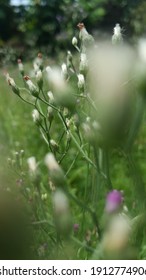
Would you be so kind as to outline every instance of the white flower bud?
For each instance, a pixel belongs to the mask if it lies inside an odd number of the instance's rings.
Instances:
[[[17,63],[18,61],[18,67],[21,74],[24,75],[24,67],[22,62],[21,59],[18,59]]]
[[[39,69],[38,63],[37,65],[34,61],[34,65],[33,63],[35,74],[38,70],[39,72],[40,67]]]
[[[51,139],[50,138],[50,142],[51,146],[55,149],[58,149],[58,145],[55,140]]]
[[[52,153],[48,153],[45,158],[45,163],[49,171],[50,178],[52,182],[55,186],[64,186],[64,174],[61,168],[57,162],[53,154]]]
[[[46,200],[48,196],[47,197],[47,193],[45,193],[41,195],[41,198],[44,202]]]
[[[27,84],[30,91],[33,96],[37,97],[39,93],[38,89],[33,83],[30,79],[29,76],[24,76],[24,80],[26,81],[26,85]]]
[[[37,169],[37,165],[35,157],[29,157],[27,160],[28,165],[29,169],[31,175],[35,174]]]
[[[81,53],[80,62],[79,69],[81,73],[86,73],[88,68],[88,62],[87,57],[85,53]]]
[[[47,109],[48,115],[52,115],[53,113],[53,108],[49,106],[48,107]]]
[[[45,158],[45,163],[47,167],[50,171],[60,171],[61,169],[61,168],[57,162],[53,154],[52,153],[48,153]]]
[[[62,69],[62,75],[64,79],[66,79],[68,75],[67,68],[67,66],[64,62],[61,67]]]
[[[54,101],[54,97],[52,92],[50,91],[47,93],[50,103],[53,103]]]
[[[42,54],[40,53],[38,53],[38,55],[34,62],[34,67],[35,71],[38,71],[40,68],[42,71],[43,67],[43,63]]]
[[[43,83],[43,78],[41,69],[40,71],[39,69],[36,73],[36,80],[39,87],[42,87]]]
[[[72,67],[72,55],[70,51],[67,51],[67,67],[70,68]]]
[[[54,209],[56,214],[62,214],[68,212],[69,208],[69,204],[68,199],[64,193],[60,190],[58,190],[54,193],[53,198]]]
[[[120,43],[123,41],[121,30],[121,28],[119,24],[117,23],[114,28],[114,33],[112,37],[112,42],[113,44]]]
[[[129,218],[129,217],[124,214],[118,214],[111,219],[108,229],[103,238],[102,247],[104,251],[108,253],[119,252],[125,248],[127,247],[131,230],[131,222]]]
[[[71,119],[66,118],[66,121],[65,119],[67,127],[69,128],[71,124]]]
[[[76,37],[73,37],[72,40],[72,45],[76,47],[78,43],[78,41]]]
[[[78,87],[80,90],[84,90],[85,82],[85,80],[83,74],[78,74]]]
[[[37,109],[34,109],[32,112],[32,117],[34,122],[37,123],[40,121],[40,115]]]
[[[7,83],[11,86],[13,92],[18,95],[20,94],[20,91],[13,78],[10,77],[9,73],[5,73],[7,74],[4,74],[6,78]]]

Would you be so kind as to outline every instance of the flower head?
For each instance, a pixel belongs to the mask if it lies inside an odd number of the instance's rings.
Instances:
[[[112,190],[114,191],[109,192],[106,199],[106,212],[110,213],[114,212],[118,210],[122,204],[124,199],[122,194],[123,193],[117,190]]]
[[[19,70],[22,76],[23,74],[24,76],[24,67],[21,59],[18,59],[17,61]]]

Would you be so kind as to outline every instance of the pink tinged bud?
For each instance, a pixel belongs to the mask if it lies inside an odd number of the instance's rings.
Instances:
[[[117,190],[114,190],[109,193],[108,194],[106,200],[106,206],[105,208],[106,212],[111,213],[118,210],[122,205],[123,203],[124,198],[123,197],[122,192],[121,192]]]
[[[84,25],[84,23],[80,23],[76,26],[80,29],[78,30],[82,30],[85,26]]]
[[[33,96],[37,97],[39,93],[38,88],[34,85],[32,81],[31,81],[29,76],[24,76],[24,81],[25,79],[26,83],[28,86],[30,92]]]
[[[7,83],[10,85],[8,86],[11,86],[13,92],[18,95],[20,94],[20,91],[13,78],[10,77],[8,73],[5,74],[5,75]]]

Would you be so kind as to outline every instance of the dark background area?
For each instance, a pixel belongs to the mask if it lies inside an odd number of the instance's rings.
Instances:
[[[0,49],[1,47],[0,57],[4,56],[9,52],[13,60],[14,49],[17,50],[17,54],[23,57],[25,52],[36,49],[42,50],[44,47],[47,54],[55,55],[59,50],[69,48],[72,36],[78,35],[77,24],[79,22],[84,22],[89,32],[91,32],[97,38],[106,37],[109,32],[110,36],[116,23],[120,23],[123,28],[123,36],[128,40],[133,40],[138,36],[144,35],[146,32],[146,19],[145,15],[146,11],[146,0],[91,0],[93,1],[79,0],[30,0],[28,5],[13,6],[9,0],[0,0]]]

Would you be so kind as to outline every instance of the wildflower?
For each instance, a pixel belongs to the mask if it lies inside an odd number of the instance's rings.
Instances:
[[[64,179],[64,174],[61,168],[55,158],[53,154],[52,153],[48,153],[45,158],[45,163],[49,171],[49,173],[52,183],[56,186],[62,186],[64,187],[65,180]]]
[[[81,53],[80,59],[80,63],[79,67],[80,73],[85,74],[87,73],[88,68],[88,64],[87,57],[85,53]]]
[[[50,138],[50,142],[51,146],[55,149],[53,150],[58,150],[59,147],[55,140],[51,139]]]
[[[50,91],[47,93],[50,103],[54,103],[54,97],[52,92]]]
[[[65,213],[69,210],[69,204],[67,196],[60,190],[56,190],[58,191],[54,192],[53,199],[54,209],[56,214],[60,214]]]
[[[72,55],[70,51],[67,51],[67,67],[72,69]]]
[[[117,214],[111,219],[108,227],[106,231],[103,236],[103,239],[101,244],[103,252],[107,254],[118,253],[123,252],[124,249],[126,249],[129,241],[129,238],[131,230],[131,222],[128,216],[121,214]]]
[[[112,37],[112,42],[113,44],[117,44],[123,42],[122,33],[121,32],[121,28],[119,24],[117,23],[114,28],[114,33]]]
[[[43,84],[43,80],[42,71],[40,70],[39,69],[36,73],[36,80],[39,88],[42,89]]]
[[[67,67],[65,63],[63,63],[61,67],[62,69],[62,74],[64,79],[67,79],[68,76]]]
[[[37,97],[39,93],[38,88],[34,85],[32,81],[31,81],[29,76],[24,76],[24,81],[25,79],[26,83],[28,86],[30,92],[33,96]]]
[[[114,190],[109,193],[108,194],[106,200],[106,207],[105,209],[107,213],[112,213],[118,210],[119,210],[123,203],[124,198],[123,197],[122,192],[121,192],[117,190]]]
[[[37,165],[35,157],[29,157],[27,160],[28,165],[30,174],[32,175],[36,175],[35,174],[37,170]]]
[[[38,71],[39,69],[42,70],[43,70],[43,64],[42,53],[38,53],[37,57],[34,62],[34,68],[37,68],[34,70]]]
[[[71,231],[72,230],[71,217],[70,213],[69,202],[67,197],[65,193],[59,189],[54,192],[53,193],[53,197],[54,215],[56,228],[59,233],[66,237],[68,237],[68,235]]]
[[[78,41],[76,37],[73,37],[72,40],[72,45],[76,47],[78,43]]]
[[[40,69],[38,65],[38,63],[37,65],[34,61],[34,65],[33,63],[35,73],[38,73],[36,72],[40,70]]]
[[[11,87],[13,92],[19,96],[20,95],[20,91],[13,78],[12,79],[8,73],[5,74],[6,80]]]
[[[40,119],[40,115],[37,109],[34,109],[32,112],[32,116],[33,120],[35,123],[39,123]]]
[[[85,82],[84,75],[82,74],[78,74],[78,87],[80,90],[84,90]]]
[[[24,74],[24,67],[22,62],[21,59],[19,59],[17,60],[18,64],[18,67],[20,72],[23,77]]]
[[[77,26],[79,29],[80,30],[79,37],[81,41],[81,46],[82,52],[86,52],[86,49],[93,46],[94,42],[94,39],[92,35],[90,35],[86,29],[85,25],[83,24],[85,23],[79,23]]]
[[[54,114],[53,109],[53,108],[49,106],[48,105],[47,112],[47,116],[50,121],[51,122],[53,118],[53,112]]]

